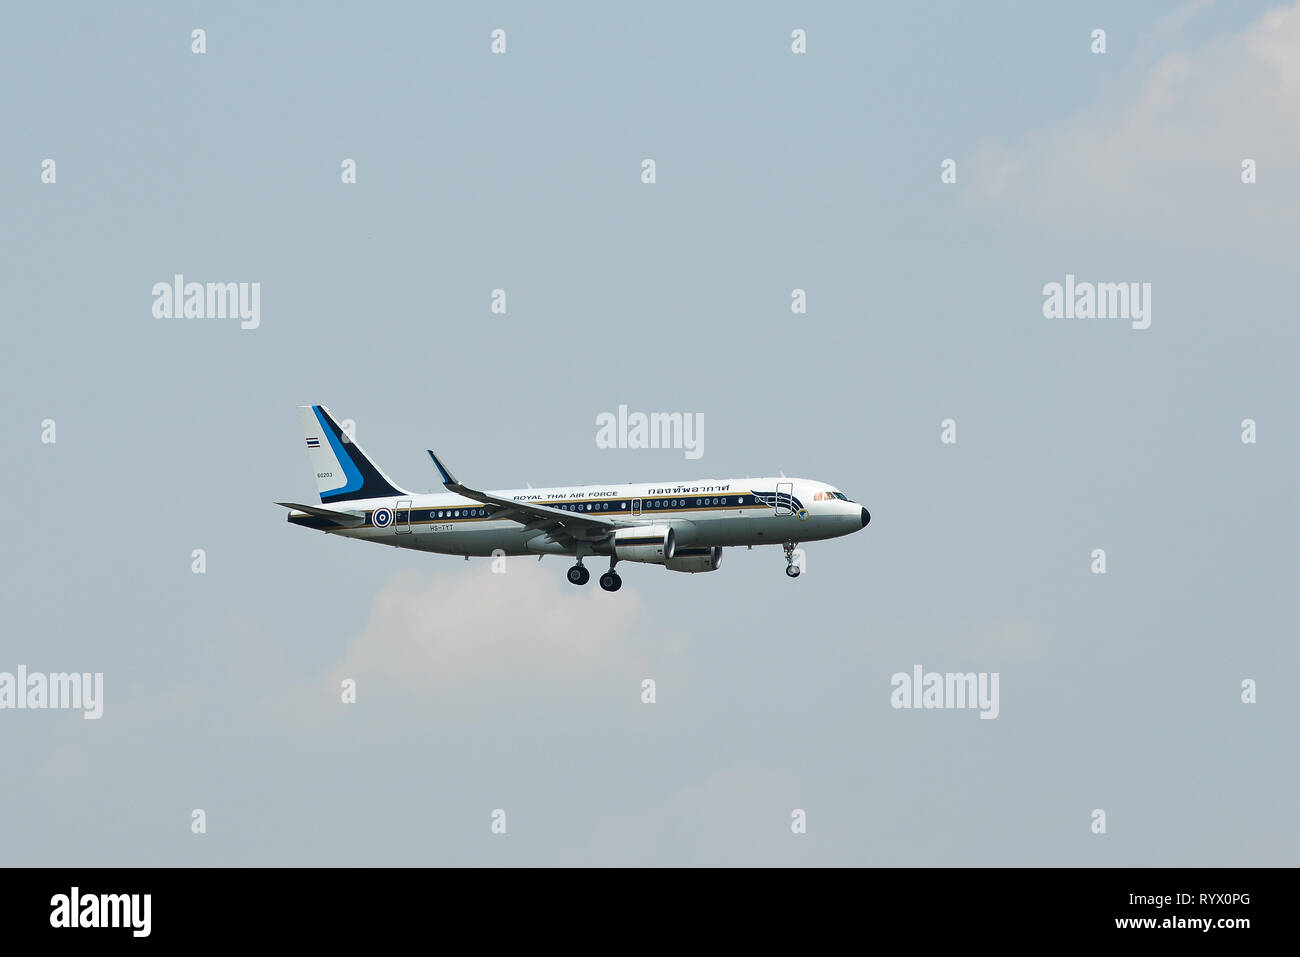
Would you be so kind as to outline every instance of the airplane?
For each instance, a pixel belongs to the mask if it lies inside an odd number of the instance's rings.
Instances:
[[[459,482],[432,451],[427,452],[446,492],[419,494],[398,487],[345,433],[325,405],[298,406],[297,410],[321,503],[320,507],[287,502],[275,503],[290,509],[287,522],[343,537],[450,555],[476,556],[563,555],[576,558],[566,575],[572,584],[584,585],[591,579],[583,559],[608,556],[610,569],[598,578],[602,590],[617,592],[623,583],[615,568],[620,561],[661,565],[671,571],[694,573],[717,571],[724,547],[781,544],[785,552],[787,576],[794,579],[802,572],[793,555],[798,543],[839,537],[867,527],[869,511],[832,486],[813,480],[779,477],[482,491]]]

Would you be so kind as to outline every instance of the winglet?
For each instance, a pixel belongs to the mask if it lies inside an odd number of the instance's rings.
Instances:
[[[428,453],[435,467],[440,473],[444,486],[450,486],[459,484],[454,477],[443,465],[431,450],[426,450]]]

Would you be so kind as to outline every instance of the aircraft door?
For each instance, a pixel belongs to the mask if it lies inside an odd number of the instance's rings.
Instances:
[[[413,504],[412,500],[397,501],[394,518],[394,532],[400,534],[404,533],[409,534],[411,531],[411,508]]]
[[[777,483],[776,491],[775,516],[787,516],[793,514],[793,484],[790,482]]]

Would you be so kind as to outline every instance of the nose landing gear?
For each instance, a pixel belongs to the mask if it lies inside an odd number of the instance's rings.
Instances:
[[[783,545],[787,564],[785,572],[789,578],[797,578],[801,573],[801,568],[794,561],[793,553],[795,548],[798,543],[791,542],[787,542]]]

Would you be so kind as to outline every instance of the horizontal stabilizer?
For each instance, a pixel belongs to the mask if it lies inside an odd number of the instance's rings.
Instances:
[[[344,527],[350,527],[364,525],[366,520],[364,513],[354,512],[342,512],[319,507],[300,504],[279,502],[278,505],[306,513],[313,516],[326,519]]]

